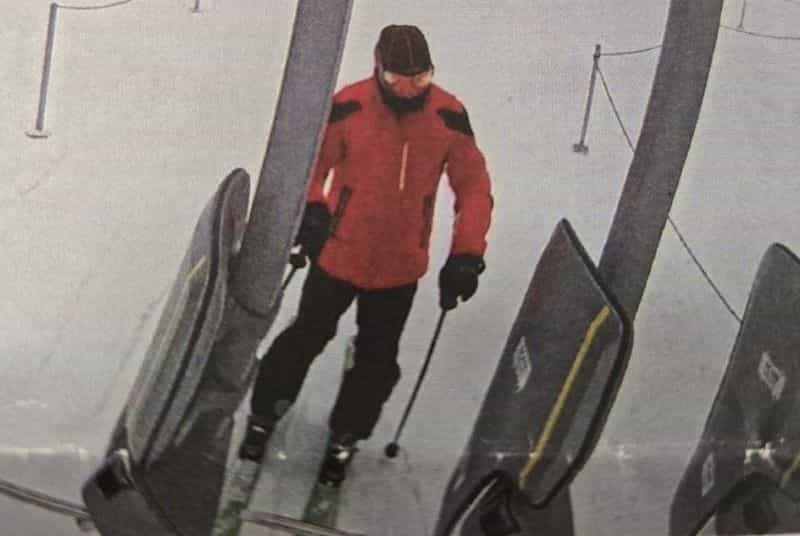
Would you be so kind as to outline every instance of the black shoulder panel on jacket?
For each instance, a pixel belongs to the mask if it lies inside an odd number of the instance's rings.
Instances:
[[[329,122],[332,123],[342,120],[361,109],[361,104],[357,101],[353,100],[349,100],[340,103],[334,102],[332,108],[330,115]]]
[[[442,118],[448,128],[462,133],[470,137],[474,136],[466,109],[461,112],[457,112],[446,108],[441,108],[437,112]]]

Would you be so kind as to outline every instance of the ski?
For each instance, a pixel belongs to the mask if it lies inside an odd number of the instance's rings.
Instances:
[[[302,520],[307,523],[331,528],[335,527],[338,520],[339,505],[340,499],[340,488],[333,485],[317,481],[313,487],[304,511]]]
[[[269,528],[290,532],[298,536],[365,536],[359,533],[353,533],[337,529],[331,526],[335,521],[331,523],[329,519],[322,517],[299,520],[289,517],[267,512],[262,512],[248,509],[250,494],[238,500],[231,500],[219,518],[213,532],[213,536],[231,536],[238,535],[244,522],[247,522]],[[248,482],[252,482],[251,494],[257,481],[257,476]]]
[[[237,463],[224,494],[221,508],[214,525],[212,536],[236,536],[240,533],[243,522],[241,515],[249,505],[256,487],[260,473],[261,465],[255,462],[247,460],[237,460]]]
[[[345,531],[335,528],[322,526],[307,522],[271,513],[246,510],[241,515],[242,520],[262,526],[287,531],[291,531],[297,536],[365,536],[364,534]]]
[[[89,514],[84,506],[79,504],[68,501],[28,488],[0,479],[0,494],[19,501],[36,506],[55,513],[73,518],[81,530],[85,532],[90,532],[94,530],[94,525]]]
[[[335,528],[338,520],[340,497],[340,487],[322,481],[322,464],[303,512],[303,522],[330,528]],[[355,344],[356,338],[353,334],[348,340],[343,361],[342,378],[354,366]],[[299,532],[295,536],[302,536]]]
[[[276,528],[295,531],[298,535],[314,534],[318,535],[329,534],[349,535],[351,533],[339,532],[332,528],[336,525],[338,510],[338,490],[316,481],[305,510],[302,521],[274,514],[253,511],[248,509],[260,476],[262,464],[247,460],[237,460],[226,485],[211,536],[238,536],[242,528],[244,520]],[[354,362],[355,336],[348,338],[343,364],[343,374],[352,367]]]

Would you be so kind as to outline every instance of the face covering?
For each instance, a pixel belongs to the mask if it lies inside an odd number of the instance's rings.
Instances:
[[[404,75],[392,72],[378,67],[375,71],[375,77],[384,103],[396,112],[401,115],[420,110],[424,106],[432,81],[433,69],[412,75]]]

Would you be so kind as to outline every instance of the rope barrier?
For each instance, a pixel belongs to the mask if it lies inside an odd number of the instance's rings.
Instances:
[[[701,274],[708,283],[721,302],[731,315],[741,324],[742,322],[741,316],[734,310],[727,299],[719,288],[714,282],[680,231],[677,225],[669,215],[667,219],[683,247],[699,270]],[[635,148],[631,138],[623,122],[604,75],[598,64],[595,69],[599,75],[603,87],[617,121],[624,135],[631,152],[635,152]]]
[[[633,152],[635,148],[631,138],[628,133],[627,129],[625,127],[615,103],[611,94],[607,83],[600,67],[598,65],[597,70],[600,76],[602,84],[618,123],[626,139],[628,145]]]
[[[600,56],[621,56],[638,54],[647,52],[662,48],[662,44],[658,44],[650,47],[635,50],[615,52],[608,52],[600,54]]]
[[[90,6],[78,6],[63,4],[56,3],[57,7],[62,9],[71,10],[100,10],[115,7],[126,4],[131,2],[133,0],[121,0],[104,5]]]
[[[639,49],[623,51],[609,52],[605,53],[601,52],[601,45],[597,43],[593,57],[593,64],[590,79],[590,83],[580,138],[578,142],[573,145],[573,151],[580,154],[588,154],[589,148],[585,143],[593,97],[596,76],[599,71],[599,59],[603,56],[625,56],[639,54],[649,52],[661,48],[661,44],[649,47]],[[612,101],[612,106],[616,114],[617,112],[606,86],[606,93]],[[628,138],[629,146],[631,143],[626,131],[626,138]],[[606,85],[604,79],[602,84]]]
[[[782,36],[762,33],[750,31],[725,25],[720,25],[721,28],[735,32],[745,34],[751,36],[762,38],[778,40],[789,40],[796,41],[800,40],[800,36]]]
[[[721,291],[713,281],[710,276],[697,258],[680,231],[670,216],[668,216],[668,221],[685,249],[701,272],[703,276],[710,285],[720,300],[724,305],[732,316],[741,324],[742,320],[732,307]]]
[[[132,2],[134,0],[119,0],[104,4],[84,6],[51,2],[49,6],[49,17],[42,73],[37,111],[34,128],[25,132],[30,138],[47,138],[51,133],[45,129],[45,117],[47,97],[52,60],[58,10],[87,11],[96,11],[121,6]],[[192,13],[200,13],[200,0],[194,0]]]

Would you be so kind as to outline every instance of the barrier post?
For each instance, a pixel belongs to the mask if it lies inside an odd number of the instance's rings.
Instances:
[[[40,95],[36,120],[34,129],[27,132],[27,135],[32,138],[46,138],[51,134],[44,127],[44,122],[49,81],[52,60],[56,20],[58,7],[56,3],[50,3],[49,19],[42,74],[40,90]]]
[[[744,27],[744,22],[746,11],[747,4],[747,0],[743,0],[742,2],[742,6],[739,24],[738,23],[737,29],[742,30]]]
[[[597,43],[593,57],[593,65],[590,80],[590,84],[581,134],[579,142],[573,145],[574,152],[581,154],[588,154],[588,146],[585,145],[585,140],[587,132],[589,119],[593,97],[593,94],[596,81],[596,77],[598,69],[599,59],[601,55],[601,45]]]

